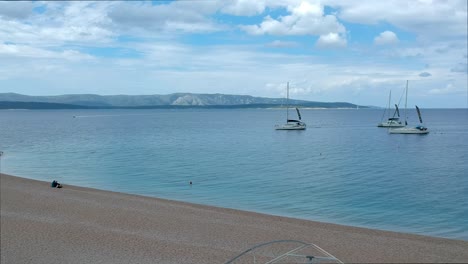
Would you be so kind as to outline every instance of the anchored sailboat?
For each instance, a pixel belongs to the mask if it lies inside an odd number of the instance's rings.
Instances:
[[[289,118],[289,81],[287,84],[287,113],[286,124],[280,125],[276,125],[275,128],[277,130],[304,130],[306,129],[306,125],[305,123],[301,121],[301,115],[299,110],[297,107],[295,108],[298,116],[298,120],[290,119]]]
[[[395,111],[392,117],[388,116],[388,117],[387,121],[379,123],[377,126],[380,127],[404,127],[404,126],[400,120],[399,121],[400,115],[397,103],[396,105],[395,103]],[[388,109],[388,115],[390,115],[390,111],[391,95],[391,91],[390,89],[388,105],[387,109],[382,116],[382,120],[383,120],[385,113]]]
[[[407,105],[408,85],[408,80],[407,82],[406,90],[405,103],[405,126],[400,128],[393,128],[389,129],[389,133],[396,134],[428,134],[429,130],[423,124],[423,123],[420,110],[418,106],[416,106],[416,108],[420,123],[421,124],[415,127],[408,127],[406,110],[407,112]]]

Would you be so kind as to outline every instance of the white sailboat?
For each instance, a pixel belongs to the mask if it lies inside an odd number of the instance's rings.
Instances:
[[[287,113],[286,124],[278,125],[274,126],[276,130],[304,130],[306,129],[306,125],[305,123],[301,121],[301,116],[300,112],[298,108],[295,108],[298,116],[298,120],[290,119],[289,118],[289,81],[287,84]]]
[[[390,117],[390,113],[391,95],[391,91],[390,89],[388,105],[387,109],[382,116],[382,120],[381,120],[382,122],[385,114],[388,110],[388,119],[384,122],[379,123],[377,126],[380,127],[404,127],[405,125],[399,120],[400,116],[400,115],[397,103],[396,105],[395,103],[395,111],[392,117]]]
[[[415,127],[408,127],[407,122],[407,113],[406,115],[407,109],[407,105],[408,85],[408,80],[407,83],[406,89],[405,104],[405,126],[400,128],[393,128],[389,129],[389,133],[394,134],[428,134],[429,130],[423,125],[423,121],[422,121],[420,109],[419,109],[417,105],[416,108],[420,123],[421,124]]]

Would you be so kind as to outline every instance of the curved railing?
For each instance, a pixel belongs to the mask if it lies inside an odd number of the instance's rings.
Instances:
[[[245,258],[248,258],[248,255],[252,254],[252,262],[257,264],[257,256],[264,260],[260,263],[270,264],[275,263],[288,259],[288,263],[295,263],[290,260],[297,259],[296,263],[344,263],[338,259],[334,256],[329,253],[318,246],[314,244],[296,240],[276,240],[259,244],[258,244],[244,251],[227,262],[225,264],[230,264],[235,263],[243,259],[242,263],[245,263]],[[276,255],[268,254],[255,254],[254,252],[272,245],[277,245],[279,244],[296,244],[296,246],[286,250],[284,253],[274,254]],[[308,250],[313,254],[300,253]],[[265,263],[265,259],[267,259]]]

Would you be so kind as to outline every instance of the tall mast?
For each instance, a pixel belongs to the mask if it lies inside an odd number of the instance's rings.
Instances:
[[[391,96],[391,91],[390,89],[389,95],[388,108],[387,106],[388,112],[388,118],[390,118],[390,110]]]
[[[408,81],[407,79],[406,89],[405,104],[405,125],[407,125],[407,103],[408,87]]]
[[[287,82],[287,123],[289,119],[289,82]]]

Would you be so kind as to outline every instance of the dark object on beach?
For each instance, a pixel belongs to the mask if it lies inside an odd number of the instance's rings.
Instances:
[[[53,182],[52,180],[51,187],[54,188],[62,188],[62,185],[60,184],[55,180]]]

